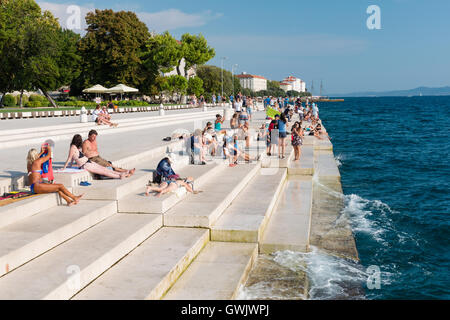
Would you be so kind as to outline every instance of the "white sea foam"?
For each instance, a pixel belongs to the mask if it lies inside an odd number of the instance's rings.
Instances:
[[[307,253],[303,253],[290,251],[280,251],[273,254],[274,261],[285,267],[287,267],[293,270],[306,268],[310,286],[309,295],[309,299],[359,299],[363,298],[362,291],[355,295],[354,287],[362,288],[368,276],[365,272],[363,267],[354,261],[330,255],[322,251],[315,247],[311,247],[312,251]]]
[[[335,160],[338,167],[338,168],[342,166],[344,159],[344,155],[340,154],[339,154],[335,156]]]

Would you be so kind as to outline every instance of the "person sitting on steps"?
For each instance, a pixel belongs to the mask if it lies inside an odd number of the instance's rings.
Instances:
[[[80,169],[84,169],[89,172],[100,175],[112,178],[121,179],[128,177],[132,174],[128,173],[110,170],[96,163],[89,160],[81,151],[83,141],[81,135],[75,134],[70,145],[69,154],[67,159],[64,165],[63,170],[65,170],[67,166],[75,162]]]
[[[29,177],[30,189],[32,193],[36,194],[57,193],[66,201],[68,206],[72,206],[78,204],[83,195],[76,196],[69,192],[66,187],[62,184],[48,184],[43,182],[41,177],[42,171],[42,164],[50,159],[52,154],[50,145],[49,147],[48,145],[46,151],[44,147],[41,148],[41,153],[38,153],[36,149],[30,149],[27,156],[27,169]],[[40,158],[40,156],[45,153],[47,153],[47,156]]]
[[[130,170],[124,169],[114,166],[113,166],[111,162],[106,160],[99,156],[96,138],[98,134],[96,130],[90,130],[88,135],[88,139],[83,142],[82,147],[82,153],[92,162],[94,162],[104,167],[110,167],[116,172],[129,174],[130,176],[134,174],[135,168]]]

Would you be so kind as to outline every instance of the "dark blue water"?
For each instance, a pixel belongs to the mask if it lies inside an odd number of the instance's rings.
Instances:
[[[450,215],[450,198],[449,194],[450,172],[449,166],[450,136],[450,97],[381,97],[377,98],[345,98],[345,102],[319,104],[320,116],[332,139],[335,155],[339,162],[347,213],[350,218],[362,266],[367,267],[374,265],[381,269],[381,289],[365,288],[368,299],[450,299]]]

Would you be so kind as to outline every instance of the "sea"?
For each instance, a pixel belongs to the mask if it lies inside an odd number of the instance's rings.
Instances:
[[[330,136],[336,161],[340,171],[343,194],[337,196],[345,201],[341,214],[348,218],[355,239],[360,261],[356,263],[324,252],[314,246],[309,253],[282,251],[263,258],[291,270],[304,270],[309,278],[309,299],[367,299],[374,300],[397,299],[450,299],[450,293],[450,160],[450,96],[422,97],[385,97],[345,98],[344,102],[319,102],[320,117]],[[259,287],[243,288],[240,297],[244,299],[292,299],[291,295],[275,296],[269,285],[259,283]],[[345,287],[350,285],[363,287],[362,295],[349,294]]]

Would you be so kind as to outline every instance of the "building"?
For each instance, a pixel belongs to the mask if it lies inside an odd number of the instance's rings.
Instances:
[[[255,92],[263,90],[267,90],[267,79],[261,76],[248,74],[246,72],[242,72],[244,73],[235,76],[240,79],[239,80],[241,85],[244,89],[246,88],[251,90],[251,91]]]
[[[286,92],[292,90],[299,92],[306,92],[306,83],[302,80],[293,76],[289,76],[281,81],[280,86],[280,88]]]

